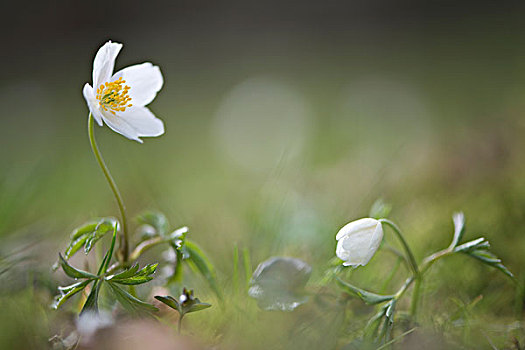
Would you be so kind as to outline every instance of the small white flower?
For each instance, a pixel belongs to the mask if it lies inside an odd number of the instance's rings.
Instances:
[[[343,266],[363,266],[368,263],[378,249],[383,237],[383,231],[381,223],[378,220],[370,218],[363,218],[349,223],[339,230],[336,236],[337,243],[336,254],[340,259],[344,261]]]
[[[86,83],[83,89],[83,93],[91,113],[99,125],[103,125],[102,121],[112,129],[130,139],[143,143],[139,137],[150,137],[159,136],[164,133],[164,126],[162,121],[156,117],[146,106],[153,100],[163,84],[163,78],[158,66],[154,66],[148,62],[127,67],[113,74],[115,60],[123,44],[107,41],[98,51],[95,57],[93,67],[93,87]]]

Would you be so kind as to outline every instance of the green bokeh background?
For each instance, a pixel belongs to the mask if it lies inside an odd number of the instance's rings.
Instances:
[[[2,130],[0,149],[0,255],[21,260],[1,276],[1,348],[42,348],[59,323],[56,313],[47,309],[50,294],[62,277],[49,271],[58,251],[65,249],[70,230],[93,216],[118,215],[117,207],[90,151],[87,136],[87,109],[80,90],[85,82],[91,82],[92,59],[99,46],[109,39],[125,44],[115,68],[150,60],[161,67],[166,83],[150,108],[166,123],[166,135],[137,144],[105,128],[96,128],[97,140],[124,197],[130,217],[148,208],[165,212],[174,226],[189,225],[191,237],[203,247],[214,263],[229,304],[226,312],[217,306],[187,320],[194,337],[223,348],[327,348],[345,343],[326,330],[341,322],[336,309],[321,312],[310,305],[292,314],[264,313],[240,291],[231,291],[233,244],[249,250],[253,267],[273,254],[299,257],[313,266],[313,283],[322,276],[328,260],[334,256],[336,231],[347,222],[366,215],[377,197],[393,205],[391,216],[405,231],[418,259],[448,245],[452,232],[451,213],[462,210],[467,217],[467,238],[488,237],[494,251],[522,282],[524,277],[525,171],[525,35],[524,8],[517,2],[492,3],[450,2],[259,2],[174,2],[149,4],[128,2],[96,3],[42,2],[25,4],[3,4],[2,43],[0,94]],[[436,265],[425,286],[424,325],[431,330],[474,348],[490,346],[487,338],[500,346],[510,346],[513,335],[523,343],[523,310],[516,310],[516,287],[500,273],[462,256]],[[351,277],[357,284],[375,289],[388,273],[392,258],[383,253]],[[257,112],[258,119],[252,128],[236,113],[240,127],[225,130],[219,113],[234,91],[241,91],[234,104]],[[468,316],[473,327],[440,328],[458,310],[456,300],[468,305],[480,295],[484,296]],[[270,103],[246,107],[242,98],[246,82],[263,87],[263,99],[280,101],[276,118]],[[357,303],[351,305],[351,327],[341,334],[350,339],[372,310]],[[197,281],[191,281],[201,299],[214,301],[212,293]],[[288,103],[301,109],[298,119],[286,124]],[[291,144],[300,143],[299,149],[285,146],[288,133]],[[280,129],[279,117],[289,129]]]

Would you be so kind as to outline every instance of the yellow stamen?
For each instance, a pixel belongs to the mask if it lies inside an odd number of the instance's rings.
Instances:
[[[130,86],[124,84],[127,82],[121,77],[113,82],[106,82],[99,87],[96,92],[96,97],[99,102],[99,105],[106,111],[110,111],[114,116],[116,112],[124,112],[127,108],[133,105],[129,103],[132,99],[129,95]]]

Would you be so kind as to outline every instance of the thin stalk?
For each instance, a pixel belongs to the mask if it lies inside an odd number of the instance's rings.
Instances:
[[[109,171],[109,170],[104,161],[97,145],[94,134],[94,118],[90,112],[88,120],[88,134],[92,150],[103,173],[110,187],[117,202],[120,212],[122,220],[122,234],[120,237],[120,251],[121,259],[124,264],[127,263],[128,257],[128,249],[129,245],[128,241],[127,222],[124,204],[118,188]]]
[[[180,336],[181,332],[182,320],[184,315],[185,314],[180,313],[179,315],[178,324],[178,333]]]
[[[417,312],[420,300],[420,294],[422,279],[422,277],[423,276],[419,275],[415,278],[414,283],[414,287],[411,301],[410,310],[410,314],[412,317],[412,321],[416,323]]]
[[[413,320],[416,320],[417,309],[419,301],[420,295],[420,286],[422,277],[417,263],[413,254],[401,231],[397,225],[391,221],[387,219],[380,219],[379,221],[391,227],[396,235],[400,241],[406,253],[409,262],[413,271],[414,280],[415,284],[411,302],[411,315]]]
[[[400,241],[404,249],[411,267],[415,276],[417,276],[419,273],[418,265],[412,252],[408,244],[404,238],[402,233],[398,226],[394,223],[391,221],[387,219],[380,219],[379,221],[391,227],[396,235]]]

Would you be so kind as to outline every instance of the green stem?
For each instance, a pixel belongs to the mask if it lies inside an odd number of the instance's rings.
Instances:
[[[415,278],[414,283],[414,287],[411,302],[410,310],[410,314],[412,317],[412,321],[416,323],[417,312],[419,304],[420,298],[420,292],[422,280],[422,276],[420,275]]]
[[[402,232],[401,231],[397,225],[391,221],[387,219],[380,219],[379,221],[391,227],[396,235],[400,241],[406,253],[409,262],[413,271],[414,275],[414,276],[418,276],[419,272],[418,265],[412,252],[403,236]]]
[[[124,264],[128,261],[128,245],[127,222],[124,204],[118,188],[110,173],[108,168],[105,163],[99,150],[94,136],[94,118],[90,112],[88,120],[88,130],[89,138],[92,150],[103,173],[110,187],[117,202],[120,212],[122,220],[122,234],[120,238],[120,258]]]
[[[180,336],[181,332],[182,321],[184,314],[179,314],[178,325],[178,333]]]
[[[414,256],[403,235],[401,231],[397,225],[391,221],[387,219],[380,219],[379,221],[391,227],[396,235],[400,241],[406,253],[408,260],[413,271],[414,278],[409,283],[415,282],[411,303],[411,312],[412,320],[415,321],[417,314],[417,310],[419,302],[420,294],[420,287],[422,279],[422,275],[419,268]]]

